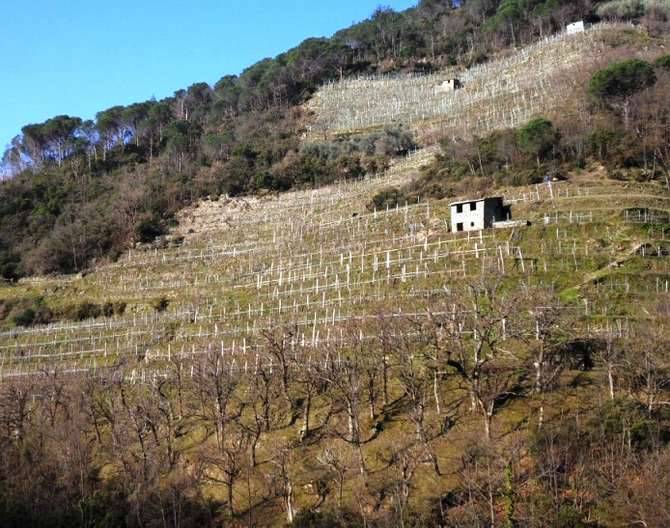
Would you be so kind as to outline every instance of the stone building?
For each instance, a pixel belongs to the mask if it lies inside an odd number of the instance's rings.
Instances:
[[[584,21],[578,21],[567,25],[566,30],[567,34],[569,35],[574,34],[581,33],[585,32],[585,26]]]
[[[451,229],[452,233],[468,231],[480,230],[493,227],[494,223],[509,220],[511,219],[511,211],[509,206],[505,206],[502,197],[489,197],[484,198],[454,202],[450,204],[451,219]]]
[[[455,78],[451,78],[442,82],[441,84],[437,86],[436,91],[441,93],[452,92],[462,88],[462,83],[459,79]]]

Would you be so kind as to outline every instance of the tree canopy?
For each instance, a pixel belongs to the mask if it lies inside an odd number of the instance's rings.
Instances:
[[[642,90],[651,86],[656,82],[656,75],[652,66],[648,63],[639,59],[631,59],[612,64],[605,68],[600,70],[593,75],[589,84],[589,92],[595,97],[600,100],[610,100],[620,98],[627,98]]]
[[[560,136],[558,132],[550,121],[542,117],[538,117],[533,119],[517,131],[517,140],[520,146],[523,150],[537,158],[538,165],[543,157],[545,157],[558,142]]]

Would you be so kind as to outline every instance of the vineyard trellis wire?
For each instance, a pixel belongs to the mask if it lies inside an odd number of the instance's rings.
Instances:
[[[320,132],[341,132],[399,123],[409,124],[422,121],[438,119],[458,137],[484,133],[499,128],[514,127],[527,120],[534,114],[554,107],[570,84],[570,72],[588,67],[603,49],[602,38],[606,32],[622,29],[623,25],[602,23],[594,25],[589,31],[575,35],[562,32],[517,51],[507,57],[478,65],[462,71],[450,70],[436,74],[422,75],[413,74],[400,76],[392,75],[359,77],[332,82],[323,86],[308,105],[317,115],[310,132],[315,139]],[[447,78],[458,77],[464,88],[446,93],[436,88]]]

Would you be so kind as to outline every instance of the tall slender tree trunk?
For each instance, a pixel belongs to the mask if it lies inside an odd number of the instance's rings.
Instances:
[[[437,369],[434,369],[433,376],[433,391],[436,408],[437,417],[441,416],[441,405],[439,391],[439,374]]]
[[[303,423],[302,434],[304,439],[309,435],[310,431],[310,416],[312,400],[312,396],[311,391],[308,391],[303,413]]]
[[[234,517],[235,515],[234,505],[233,500],[233,480],[229,479],[227,483],[227,494],[229,509],[231,517]]]
[[[383,404],[385,408],[389,405],[388,382],[388,364],[387,359],[385,353],[383,357],[382,368],[382,375],[383,395],[382,393],[383,400]]]
[[[292,481],[288,478],[286,484],[287,488],[286,497],[286,504],[287,518],[288,524],[292,524],[294,519],[293,494],[293,490]]]
[[[615,395],[613,364],[610,362],[608,362],[607,367],[608,382],[610,399],[614,401]]]

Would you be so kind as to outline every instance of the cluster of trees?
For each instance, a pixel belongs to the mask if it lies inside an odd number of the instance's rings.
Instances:
[[[206,143],[230,148],[235,141],[230,134],[230,120],[243,114],[300,104],[326,80],[363,71],[368,72],[386,68],[408,68],[408,58],[417,61],[430,57],[448,63],[463,62],[465,53],[482,55],[499,45],[497,31],[503,32],[511,19],[527,31],[525,41],[562,28],[568,19],[592,14],[592,5],[582,2],[564,2],[560,9],[553,0],[503,0],[474,0],[463,2],[457,10],[451,1],[424,0],[415,8],[399,13],[387,7],[379,7],[369,19],[337,33],[331,38],[311,38],[289,51],[271,59],[265,59],[244,70],[240,76],[226,75],[213,86],[199,82],[161,101],[151,100],[126,106],[116,106],[98,113],[95,120],[84,121],[78,117],[58,116],[41,123],[25,126],[6,151],[4,161],[16,172],[27,166],[38,168],[51,161],[61,165],[65,159],[84,153],[97,159],[115,148],[134,143],[148,159],[165,148],[180,156],[201,148],[199,144],[202,134],[226,131],[220,138],[207,138]],[[535,17],[540,17],[542,30],[538,32],[529,22]],[[522,30],[512,25],[514,36]]]
[[[649,19],[667,22],[670,17],[670,3],[666,0],[614,0],[601,3],[598,5],[596,13],[600,16],[624,20],[633,20],[645,17]]]
[[[668,462],[670,434],[667,327],[663,324],[624,333],[615,325],[594,336],[575,334],[579,324],[574,313],[549,290],[528,285],[512,292],[489,278],[448,295],[432,298],[424,317],[386,318],[347,326],[339,338],[316,349],[303,347],[291,326],[264,333],[258,357],[247,366],[214,350],[194,360],[176,354],[162,367],[163,374],[132,385],[115,374],[134,365],[119,364],[101,379],[72,379],[61,373],[47,372],[42,377],[4,382],[0,399],[0,516],[4,526],[152,526],[173,527],[218,525],[222,522],[243,526],[292,524],[296,526],[551,526],[666,525],[668,518],[668,487],[655,484],[654,464]],[[564,399],[567,394],[590,401],[578,409]]]

